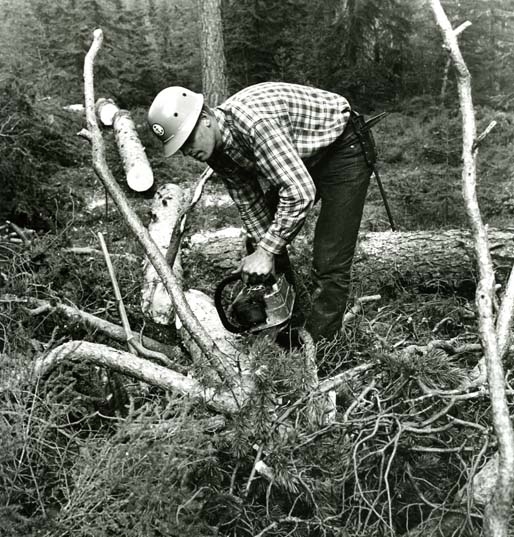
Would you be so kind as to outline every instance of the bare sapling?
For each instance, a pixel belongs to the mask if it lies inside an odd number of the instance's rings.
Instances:
[[[485,508],[484,515],[484,534],[488,537],[503,537],[507,535],[514,496],[514,434],[507,401],[505,379],[502,358],[508,346],[514,301],[511,275],[504,295],[497,324],[495,316],[496,284],[487,229],[482,219],[478,202],[476,185],[477,181],[476,161],[480,142],[485,136],[477,137],[471,87],[471,77],[459,47],[456,34],[439,0],[431,0],[431,6],[437,23],[441,30],[444,42],[456,69],[459,101],[463,127],[462,168],[462,188],[465,205],[473,235],[479,274],[479,280],[475,297],[479,318],[479,332],[484,354],[491,405],[493,426],[498,440],[498,456],[497,475],[493,493]]]

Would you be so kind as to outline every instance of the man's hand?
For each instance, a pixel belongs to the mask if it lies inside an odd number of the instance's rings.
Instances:
[[[242,279],[245,284],[250,284],[264,280],[269,274],[273,273],[274,269],[274,255],[266,250],[258,246],[256,251],[242,259],[239,269]]]

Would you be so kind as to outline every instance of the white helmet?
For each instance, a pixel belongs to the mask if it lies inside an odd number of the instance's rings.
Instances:
[[[173,86],[165,89],[158,93],[151,105],[148,114],[148,122],[154,134],[160,139],[164,146],[164,153],[167,158],[177,152],[191,134],[201,113],[204,100],[203,95],[195,93],[185,88],[177,86]]]

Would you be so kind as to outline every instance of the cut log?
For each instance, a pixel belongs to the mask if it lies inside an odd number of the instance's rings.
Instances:
[[[354,282],[358,283],[369,292],[385,292],[400,286],[429,291],[443,290],[448,289],[474,292],[476,279],[473,244],[471,234],[465,230],[454,229],[437,231],[369,232],[361,235],[353,266]],[[204,256],[212,269],[219,269],[222,273],[229,267],[237,266],[241,256],[240,241],[231,235],[225,236],[218,233],[212,236],[205,235],[206,241],[192,240],[188,250],[184,250],[184,258],[190,252],[197,256]],[[501,282],[506,280],[514,259],[514,230],[490,229],[488,232],[497,279]],[[295,250],[300,251],[307,247],[301,240],[294,242],[291,251],[294,260]]]
[[[116,141],[125,171],[128,186],[135,191],[140,192],[146,191],[152,187],[154,181],[153,172],[151,168],[144,149],[138,137],[136,128],[129,112],[125,110],[121,110],[115,115],[113,126]]]
[[[174,227],[180,215],[182,206],[185,202],[185,195],[183,191],[178,185],[167,184],[158,189],[154,197],[151,212],[151,220],[148,226],[148,230],[150,235],[163,255],[165,257]],[[143,269],[143,279],[141,307],[144,314],[159,324],[168,325],[173,323],[174,315],[172,302],[161,280],[152,264],[145,258]],[[182,279],[182,270],[179,251],[175,259],[173,271],[180,283]]]
[[[97,115],[104,126],[112,126],[114,133],[117,146],[122,161],[126,176],[127,183],[132,190],[139,192],[143,192],[151,188],[154,181],[153,172],[149,163],[143,146],[138,136],[136,128],[128,110],[120,110],[115,103],[110,99],[104,99],[102,98],[97,101],[95,106]]]
[[[112,99],[99,98],[96,103],[95,108],[99,119],[103,126],[108,127],[112,127],[114,122],[115,114],[121,110],[119,108]]]

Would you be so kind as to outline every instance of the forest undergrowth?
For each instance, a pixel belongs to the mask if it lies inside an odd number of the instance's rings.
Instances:
[[[86,340],[121,346],[80,323],[66,320],[54,310],[22,302],[27,296],[52,304],[64,302],[120,325],[116,302],[95,232],[105,233],[132,328],[171,346],[179,346],[174,328],[158,326],[142,317],[140,305],[142,253],[111,203],[105,205],[104,193],[87,164],[87,144],[77,150],[75,165],[60,164],[48,171],[48,183],[38,184],[37,196],[46,196],[44,206],[57,208],[26,242],[12,241],[12,227],[2,227],[0,247],[0,536],[146,537],[180,535],[274,536],[479,535],[482,505],[472,504],[470,482],[496,450],[487,391],[482,388],[460,389],[480,357],[473,297],[449,292],[424,293],[398,285],[389,286],[379,301],[365,305],[336,341],[317,348],[317,363],[322,380],[359,366],[363,372],[337,395],[335,420],[312,419],[305,388],[307,373],[301,351],[286,352],[266,338],[247,338],[257,387],[249,403],[238,414],[221,417],[197,402],[83,363],[62,365],[46,379],[32,376],[33,361],[67,340]],[[382,175],[398,223],[403,230],[466,226],[459,188],[459,118],[454,111],[412,103],[411,109],[392,113],[377,126]],[[485,125],[494,117],[499,123],[481,154],[481,196],[485,218],[493,225],[505,226],[512,220],[513,115],[481,107],[477,119]],[[159,185],[172,180],[187,188],[202,169],[181,159],[163,161],[142,124],[143,111],[135,111]],[[234,208],[203,205],[191,217],[187,233],[239,223]],[[222,273],[190,256],[185,264],[185,286],[209,290]],[[388,227],[376,187],[371,186],[362,229],[380,232]],[[21,227],[37,227],[29,205],[11,206],[4,216]],[[126,192],[143,221],[148,224],[151,197],[132,194]],[[308,287],[309,252],[293,249],[293,262]],[[177,367],[187,370],[191,365],[186,354],[178,349]],[[124,181],[111,144],[108,157],[117,176]],[[220,196],[221,187],[211,183],[205,196]],[[314,224],[311,217],[302,232],[307,243]],[[62,131],[69,134],[81,122],[79,117]],[[58,203],[51,197],[57,183],[60,195]],[[89,247],[88,253],[72,251],[76,247]],[[353,275],[356,289],[360,289],[358,273]]]

